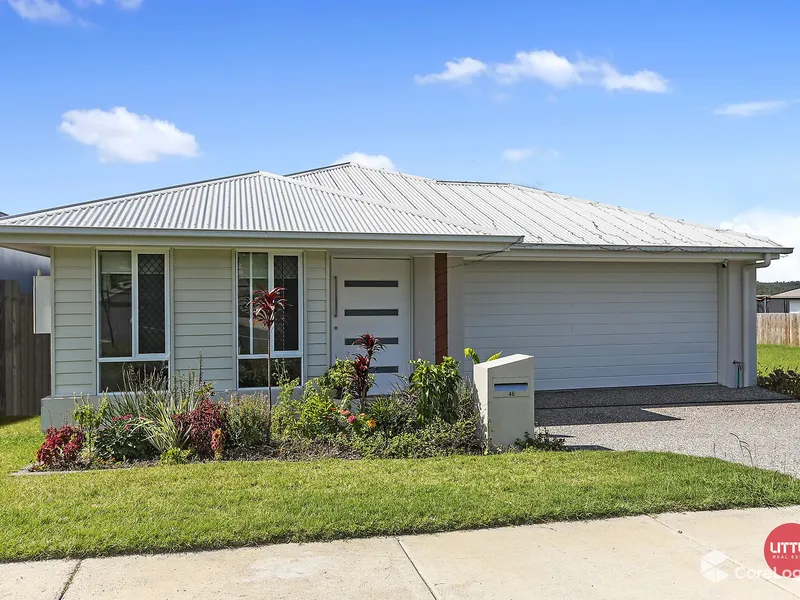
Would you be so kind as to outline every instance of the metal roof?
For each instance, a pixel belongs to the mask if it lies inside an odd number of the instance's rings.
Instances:
[[[690,223],[684,221],[581,199],[516,184],[444,181],[367,167],[353,163],[345,163],[288,175],[297,180],[372,198],[379,198],[400,208],[415,210],[469,223],[475,226],[500,230],[523,236],[525,244],[632,247],[763,249],[790,250],[767,238]]]
[[[280,232],[285,233],[426,235],[495,237],[503,234],[471,223],[466,223],[437,214],[425,214],[415,209],[332,189],[324,189],[311,183],[263,172],[254,172],[239,175],[110,198],[0,219],[0,227],[44,228],[179,230],[218,232]]]
[[[790,290],[780,293],[769,296],[767,298],[776,299],[800,299],[800,288]]]

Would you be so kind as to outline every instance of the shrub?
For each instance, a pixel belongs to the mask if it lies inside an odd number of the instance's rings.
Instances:
[[[211,445],[212,437],[215,430],[225,427],[225,412],[222,406],[207,398],[202,398],[194,409],[187,412],[174,414],[173,419],[182,435],[186,438],[188,447],[197,455],[202,458],[209,458],[213,456],[214,452]],[[181,444],[180,448],[185,447]]]
[[[339,422],[336,416],[337,407],[333,401],[333,389],[324,386],[318,379],[312,379],[306,383],[298,406],[297,421],[297,433],[304,438],[312,439],[328,433],[333,433],[339,429]]]
[[[147,437],[144,417],[123,416],[113,417],[110,424],[98,431],[95,447],[97,458],[103,461],[115,461],[119,462],[141,460],[149,460],[154,458],[158,455]]]
[[[412,432],[408,431],[389,436],[381,431],[369,436],[338,437],[333,439],[333,443],[351,450],[364,458],[425,458],[479,452],[481,448],[475,423],[468,420],[458,421],[452,424],[437,420],[422,428]]]
[[[164,465],[179,465],[186,464],[189,460],[191,454],[191,450],[185,450],[177,447],[173,447],[168,449],[159,456],[159,464]]]
[[[779,367],[765,373],[759,374],[757,380],[757,385],[769,390],[796,398],[800,398],[800,372],[792,369],[786,369]]]
[[[388,396],[380,396],[371,400],[367,409],[367,415],[376,422],[376,431],[390,437],[415,430],[416,422],[416,410],[415,401],[413,397],[399,390]]]
[[[451,357],[445,357],[440,364],[433,364],[423,358],[412,361],[413,371],[409,377],[410,391],[417,399],[417,418],[420,423],[427,423],[437,418],[449,423],[454,423],[458,416],[459,394],[459,385],[462,380],[459,370],[459,363]]]
[[[523,451],[529,450],[548,451],[561,451],[566,450],[565,444],[565,440],[562,438],[551,436],[545,428],[536,432],[532,438],[528,432],[524,432],[524,437],[515,441],[513,445],[515,449]]]
[[[85,435],[81,430],[71,425],[65,425],[60,428],[51,427],[47,429],[45,439],[37,454],[37,461],[46,468],[67,468],[77,462],[85,440]]]
[[[334,365],[322,376],[321,381],[322,385],[332,388],[337,399],[345,399],[349,396],[354,396],[353,383],[355,375],[354,365],[354,361],[350,359],[343,359],[337,358]]]
[[[85,436],[85,444],[89,452],[89,455],[93,458],[95,454],[95,448],[98,431],[105,420],[109,407],[108,397],[104,394],[97,408],[87,399],[82,396],[76,400],[76,407],[73,413],[73,420],[83,432]]]
[[[299,379],[288,381],[281,383],[281,388],[278,395],[278,402],[271,410],[271,426],[270,428],[271,436],[278,439],[286,439],[298,437],[298,426],[297,421],[300,409],[301,401],[294,398],[294,389],[299,383]]]
[[[271,413],[269,403],[262,393],[233,396],[226,404],[227,432],[227,443],[230,447],[246,449],[259,447],[269,444],[270,432]]]

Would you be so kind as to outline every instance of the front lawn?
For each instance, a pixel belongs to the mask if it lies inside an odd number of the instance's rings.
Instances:
[[[758,358],[758,368],[759,372],[763,372],[782,367],[788,369],[800,370],[800,347],[785,346],[779,345],[762,345],[757,346]]]
[[[218,462],[101,471],[10,477],[6,474],[29,463],[41,441],[38,418],[0,421],[0,560],[101,555],[127,552],[169,551],[287,541],[303,541],[432,531],[672,511],[800,504],[800,480],[715,459],[660,453],[586,451],[576,452],[530,452],[485,456],[455,456],[429,459]]]

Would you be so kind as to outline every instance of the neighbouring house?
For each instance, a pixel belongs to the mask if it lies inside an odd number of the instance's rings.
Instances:
[[[777,305],[782,304],[785,309],[780,311],[770,310],[767,312],[776,312],[795,313],[800,312],[800,288],[776,294],[768,297],[767,302],[768,305]]]
[[[49,336],[34,335],[33,310],[33,291],[34,279],[37,274],[49,275],[49,257],[7,248],[0,248],[0,416],[27,416],[39,413],[41,398],[50,392],[49,354]],[[0,211],[0,218],[8,216]]]
[[[246,303],[255,287],[283,286],[290,305],[273,330],[272,350],[284,373],[304,379],[322,375],[335,359],[352,352],[352,340],[365,331],[379,336],[387,346],[377,360],[377,390],[389,390],[396,375],[408,373],[410,358],[460,357],[466,345],[483,355],[521,352],[536,356],[536,390],[699,383],[756,384],[755,304],[756,269],[792,251],[771,240],[583,200],[515,184],[441,181],[347,163],[284,176],[255,172],[39,211],[0,220],[0,244],[52,257],[52,394],[48,406],[70,401],[72,395],[119,391],[125,364],[139,371],[178,371],[196,368],[202,354],[204,376],[220,391],[265,388],[266,335],[252,320]]]

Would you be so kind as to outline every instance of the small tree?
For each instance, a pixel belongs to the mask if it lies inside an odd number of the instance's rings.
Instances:
[[[272,401],[271,386],[272,382],[271,373],[271,336],[272,330],[278,315],[288,306],[288,301],[283,297],[284,287],[276,287],[271,290],[261,289],[253,291],[253,297],[250,302],[250,306],[252,313],[253,321],[262,325],[266,329],[267,335],[267,374],[268,394],[270,409],[272,406]]]

